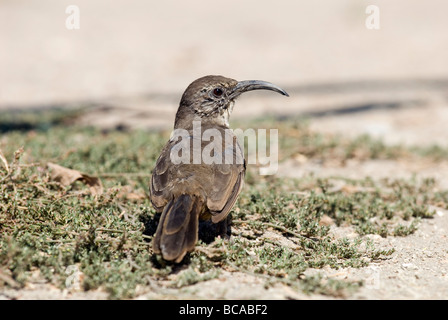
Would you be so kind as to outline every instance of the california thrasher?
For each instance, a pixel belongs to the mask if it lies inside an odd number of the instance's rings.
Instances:
[[[196,80],[188,86],[183,94],[175,119],[173,135],[164,147],[158,159],[151,179],[150,190],[151,203],[161,215],[153,241],[154,253],[161,253],[165,260],[180,262],[188,251],[193,251],[198,238],[198,223],[200,219],[222,224],[223,235],[227,225],[226,219],[241,190],[245,173],[244,154],[234,134],[229,128],[229,117],[233,109],[235,99],[241,94],[248,91],[262,89],[274,91],[289,96],[284,90],[268,82],[253,80],[240,82],[220,76],[206,76]],[[210,129],[213,134],[213,140],[204,134]],[[183,155],[183,162],[172,157]],[[176,136],[175,131],[185,134]],[[212,157],[211,161],[205,157]]]

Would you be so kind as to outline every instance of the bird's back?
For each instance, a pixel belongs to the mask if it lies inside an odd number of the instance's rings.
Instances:
[[[203,198],[206,206],[202,219],[212,218],[213,222],[221,221],[229,212],[241,189],[244,177],[245,167],[244,154],[232,130],[222,127],[210,127],[204,126],[200,133],[191,131],[181,139],[174,137],[168,141],[158,159],[152,176],[150,188],[151,200],[155,208],[161,213],[163,208],[173,197],[177,197],[183,194],[194,194]],[[186,146],[190,155],[182,160],[182,152],[187,152]]]

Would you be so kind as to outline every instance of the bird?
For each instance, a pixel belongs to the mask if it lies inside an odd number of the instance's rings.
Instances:
[[[152,242],[153,252],[161,255],[164,260],[180,263],[188,252],[194,251],[198,238],[198,230],[199,220],[209,220],[219,226],[220,234],[224,236],[227,231],[227,218],[243,186],[246,167],[243,150],[239,144],[235,135],[229,126],[229,120],[236,99],[243,93],[255,90],[270,90],[289,97],[286,91],[268,81],[250,80],[239,81],[219,75],[208,75],[193,81],[183,93],[175,118],[173,131],[181,134],[173,134],[162,150],[153,170],[150,183],[150,201],[156,212],[161,214]],[[205,139],[206,130],[214,133],[213,139]],[[205,159],[196,160],[205,154],[212,156],[212,161]],[[181,161],[173,156],[182,154]],[[215,138],[220,134],[221,138]]]

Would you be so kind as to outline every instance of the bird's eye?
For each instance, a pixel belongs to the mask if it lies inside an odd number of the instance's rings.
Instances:
[[[213,95],[217,97],[219,97],[223,95],[223,90],[220,88],[215,88],[213,91]]]

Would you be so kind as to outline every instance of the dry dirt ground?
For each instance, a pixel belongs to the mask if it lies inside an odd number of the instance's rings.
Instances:
[[[365,284],[361,289],[347,298],[354,299],[448,299],[448,211],[435,207],[436,213],[432,219],[424,219],[415,233],[406,237],[389,237],[371,236],[378,249],[387,249],[394,248],[395,252],[385,260],[371,263],[368,267],[358,269],[350,268],[336,270],[329,268],[314,270],[306,270],[307,274],[319,273],[325,277],[354,281],[363,280]],[[447,105],[425,104],[424,106],[404,108],[396,110],[365,111],[358,114],[330,115],[310,119],[310,125],[315,129],[356,135],[364,132],[370,122],[379,126],[386,139],[391,138],[394,144],[400,141],[397,136],[402,136],[403,142],[412,141],[415,132],[413,127],[420,127],[418,138],[421,143],[431,143],[443,137],[439,135],[433,136],[433,132],[444,132],[443,122],[448,123]],[[155,283],[151,292],[139,297],[141,299],[156,299],[160,298],[185,299],[328,299],[328,296],[316,295],[306,295],[281,284],[266,289],[263,280],[244,273],[231,273],[224,271],[218,278],[179,289],[168,289]],[[305,163],[290,159],[280,164],[278,175],[298,178],[309,173],[324,177],[339,176],[350,178],[361,178],[365,176],[376,178],[390,177],[394,178],[427,177],[435,177],[443,188],[448,187],[448,161],[441,162],[438,167],[432,167],[425,163],[398,162],[391,160],[370,160],[362,162],[348,162],[344,167],[336,166],[323,167],[317,164]],[[8,290],[0,294],[4,298],[35,299],[102,299],[107,297],[103,292],[62,291],[44,284],[40,284],[38,280],[20,291]],[[121,120],[115,123],[108,123],[113,127],[125,121],[132,128],[132,116],[124,110],[99,108],[85,115],[81,122],[89,120],[90,124],[95,124],[93,118],[102,119],[113,116]],[[254,114],[258,112],[255,107],[262,103],[270,104],[269,99],[260,99],[255,97],[238,102],[237,106],[244,106],[246,113],[251,107]],[[356,237],[355,231],[348,227],[333,227],[332,231],[336,237]],[[151,116],[146,118],[147,124],[162,122],[167,119],[163,116],[158,119]],[[437,121],[433,121],[427,114],[437,115]],[[145,118],[140,117],[135,125],[141,125]],[[99,121],[98,125],[105,125],[103,121]],[[387,126],[391,121],[394,126]],[[340,128],[342,122],[346,127]],[[445,139],[448,138],[445,130]]]
[[[379,249],[395,249],[394,253],[385,260],[371,263],[368,267],[358,269],[350,268],[335,270],[330,268],[307,270],[307,274],[319,273],[325,277],[354,281],[363,280],[365,284],[361,289],[347,298],[354,299],[448,299],[448,211],[435,207],[436,213],[433,218],[423,220],[415,233],[406,237],[390,237],[370,236]],[[273,115],[284,117],[300,114],[310,118],[310,125],[314,130],[355,136],[364,133],[378,136],[391,143],[432,144],[446,145],[448,135],[445,125],[448,121],[448,102],[443,90],[433,89],[430,94],[417,95],[418,88],[414,88],[410,94],[420,101],[419,105],[404,101],[398,101],[393,90],[385,101],[400,103],[399,108],[389,108],[374,99],[363,100],[365,104],[374,105],[370,110],[341,112],[359,104],[354,93],[333,93],[333,101],[344,100],[340,107],[328,108],[319,104],[319,98],[307,97],[306,93],[296,94],[290,90],[291,97],[288,105],[300,104],[304,98],[311,107],[300,111],[283,109],[281,114],[269,112]],[[328,299],[329,297],[316,294],[306,295],[281,284],[266,289],[263,280],[244,273],[231,273],[224,271],[218,278],[179,289],[168,289],[155,283],[151,292],[137,298],[144,299],[298,299]],[[388,160],[373,160],[348,162],[343,166],[321,165],[288,159],[279,165],[278,175],[299,178],[310,173],[324,177],[339,176],[358,179],[367,176],[378,179],[385,178],[435,177],[442,188],[448,188],[448,161],[442,161],[435,167],[424,162],[408,162]],[[131,127],[153,126],[170,127],[176,108],[172,98],[159,98],[157,103],[151,99],[139,102],[143,106],[166,104],[165,112],[149,112],[145,106],[138,110],[134,103],[132,109],[119,102],[116,107],[94,106],[78,122],[109,128],[124,126]],[[24,290],[16,291],[10,290],[0,294],[3,298],[36,299],[106,299],[104,292],[74,292],[62,291],[36,281]],[[235,112],[235,118],[242,119],[263,114],[279,102],[271,97],[260,98],[255,95],[237,102],[244,112]],[[336,237],[356,237],[351,227],[333,227],[332,231]],[[257,106],[266,105],[265,109]]]
[[[171,127],[181,93],[187,84],[199,76],[212,73],[243,79],[256,78],[271,81],[285,87],[291,96],[288,100],[267,94],[242,96],[235,108],[233,118],[238,120],[267,115],[281,118],[300,115],[309,118],[312,130],[354,136],[366,133],[392,144],[401,143],[412,145],[448,145],[448,23],[445,17],[447,1],[374,1],[381,10],[381,30],[367,30],[364,25],[366,5],[354,0],[301,2],[295,1],[278,1],[274,7],[270,2],[246,1],[223,7],[220,16],[210,16],[209,1],[191,5],[171,1],[155,4],[135,0],[131,6],[120,0],[112,7],[105,1],[41,1],[39,5],[16,0],[0,0],[0,37],[10,49],[0,51],[0,109],[37,108],[52,106],[88,106],[88,111],[79,123],[106,128],[123,127],[153,129]],[[363,268],[308,270],[309,274],[320,271],[325,277],[352,280],[363,280],[367,283],[349,299],[448,299],[448,212],[435,207],[435,218],[423,220],[415,233],[406,237],[371,237],[379,248],[395,248],[395,252],[387,259]],[[308,296],[280,284],[265,290],[263,282],[247,274],[223,272],[219,278],[177,290],[154,287],[154,291],[138,298],[251,299],[325,299],[329,297],[317,295]],[[448,188],[448,161],[441,161],[437,167],[428,164],[378,160],[347,163],[344,167],[319,165],[290,159],[279,165],[278,176],[300,177],[311,172],[323,176],[365,177],[435,177],[443,188]],[[37,281],[23,290],[0,292],[1,298],[78,299],[100,299],[106,296],[101,292],[70,292],[57,290]],[[64,26],[66,5],[77,2],[81,9],[81,30],[68,32]],[[333,228],[334,235],[350,237],[354,232],[349,228]]]

